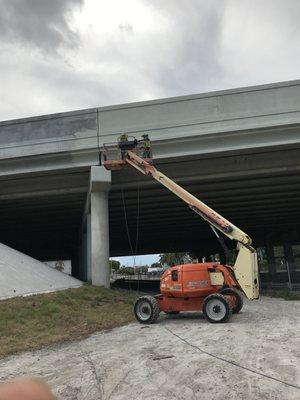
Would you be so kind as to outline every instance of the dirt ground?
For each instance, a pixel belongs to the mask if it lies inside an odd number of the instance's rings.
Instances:
[[[257,302],[247,303],[241,313],[235,316],[226,324],[211,324],[204,320],[201,314],[194,315],[186,314],[173,317],[162,315],[155,325],[145,326],[135,323],[107,332],[98,333],[82,341],[64,344],[7,358],[0,361],[0,381],[26,375],[42,377],[48,382],[59,399],[97,400],[102,399],[126,400],[189,399],[279,399],[300,399],[300,302],[269,298],[263,298]],[[263,376],[253,371],[267,375]]]

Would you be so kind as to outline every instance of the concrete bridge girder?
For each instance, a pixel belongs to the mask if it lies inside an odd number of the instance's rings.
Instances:
[[[85,110],[0,123],[0,216],[3,223],[0,227],[0,240],[38,258],[67,256],[77,260],[77,273],[105,286],[107,280],[96,267],[100,260],[106,270],[104,259],[108,254],[108,228],[104,222],[109,200],[110,230],[110,255],[128,254],[121,195],[124,189],[131,233],[136,231],[137,191],[139,186],[140,220],[140,232],[139,253],[191,247],[196,248],[200,241],[210,247],[211,236],[208,229],[175,198],[150,180],[129,169],[113,173],[109,195],[107,185],[105,190],[92,189],[90,177],[95,169],[104,170],[99,165],[99,149],[103,143],[115,141],[119,134],[125,132],[138,137],[145,132],[151,135],[157,167],[212,206],[255,236],[262,238],[267,225],[273,232],[278,224],[285,229],[300,227],[297,203],[300,199],[299,159],[300,151],[300,80],[247,88]],[[107,247],[101,245],[101,235]],[[82,229],[82,220],[87,221]],[[77,249],[83,245],[79,255]],[[103,214],[104,220],[98,219]]]

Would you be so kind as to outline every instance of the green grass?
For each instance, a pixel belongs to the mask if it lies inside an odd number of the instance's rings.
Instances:
[[[264,290],[262,294],[269,297],[282,298],[286,300],[300,300],[300,292],[298,291],[291,291],[287,289],[284,289],[280,290],[269,290],[265,292],[264,293]]]
[[[58,342],[81,339],[96,331],[105,330],[126,324],[134,320],[133,313],[133,304],[138,294],[116,289],[108,289],[85,285],[79,288],[51,293],[0,301],[0,358],[18,352],[30,349],[35,349]]]

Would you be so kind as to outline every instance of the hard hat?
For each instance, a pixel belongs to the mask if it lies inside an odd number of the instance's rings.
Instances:
[[[128,138],[128,134],[126,133],[122,133],[119,137],[119,139],[125,138],[126,140]]]
[[[141,136],[145,139],[149,139],[149,135],[148,134],[144,134]]]

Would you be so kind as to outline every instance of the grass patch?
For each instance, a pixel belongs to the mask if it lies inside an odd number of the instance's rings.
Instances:
[[[278,298],[282,298],[286,300],[300,300],[300,292],[298,291],[291,291],[287,289],[282,289],[284,290],[269,290],[265,292],[263,292],[263,295],[270,297]]]
[[[18,352],[30,349],[37,349],[43,346],[63,341],[81,339],[96,331],[109,329],[126,324],[134,320],[133,313],[133,303],[137,297],[137,293],[116,289],[108,289],[88,285],[63,291],[0,301],[0,358]]]

